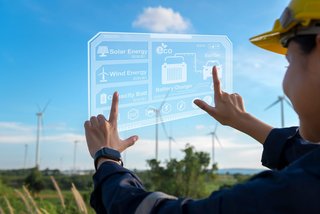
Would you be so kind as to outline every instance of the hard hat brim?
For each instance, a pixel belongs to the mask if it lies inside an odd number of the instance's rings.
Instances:
[[[281,43],[280,40],[280,32],[274,31],[270,31],[250,38],[250,41],[255,45],[266,50],[283,55],[285,55],[287,52],[287,48],[284,48]]]

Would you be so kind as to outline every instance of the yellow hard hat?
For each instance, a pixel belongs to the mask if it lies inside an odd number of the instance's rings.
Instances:
[[[287,8],[285,9],[280,18],[275,21],[273,29],[269,32],[256,36],[251,38],[250,41],[257,46],[270,51],[281,54],[286,54],[287,48],[285,43],[291,38],[297,35],[307,35],[320,33],[320,0],[292,0]]]

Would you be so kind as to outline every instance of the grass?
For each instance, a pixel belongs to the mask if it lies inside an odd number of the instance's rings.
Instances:
[[[53,214],[65,214],[86,213],[91,214],[95,213],[93,209],[89,208],[89,199],[90,191],[78,191],[74,185],[73,189],[77,191],[77,198],[78,202],[82,200],[82,204],[81,211],[77,205],[77,202],[71,190],[60,191],[64,198],[65,207],[62,206],[60,198],[56,190],[45,190],[39,193],[40,194],[33,195],[24,187],[16,189],[8,187],[4,189],[0,189],[0,214],[12,214],[10,213],[19,214],[27,213],[44,214],[48,213]]]

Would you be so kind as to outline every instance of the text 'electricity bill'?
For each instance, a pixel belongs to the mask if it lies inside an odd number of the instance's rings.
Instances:
[[[214,106],[212,75],[212,67],[217,66],[222,89],[228,92],[232,92],[232,44],[227,36],[215,35],[156,34],[122,33],[116,33],[102,32],[93,37],[88,43],[88,58],[89,116],[103,114],[109,116],[113,92],[118,91],[120,96],[118,126],[119,131],[123,131],[173,120],[204,114],[205,113],[193,104],[193,100],[199,98]]]

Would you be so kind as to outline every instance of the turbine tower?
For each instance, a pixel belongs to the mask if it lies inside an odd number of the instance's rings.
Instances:
[[[212,139],[212,164],[215,164],[215,140],[217,140],[217,141],[221,147],[221,144],[219,138],[218,138],[216,133],[218,125],[218,123],[217,123],[213,132],[211,132],[207,135],[211,135]]]
[[[35,167],[39,168],[40,166],[39,160],[40,158],[40,133],[43,127],[43,115],[50,102],[51,101],[48,101],[44,108],[41,110],[40,106],[38,106],[39,112],[36,113],[37,119],[37,128],[36,145],[36,152],[35,163]]]
[[[160,114],[160,118],[162,126],[164,132],[166,137],[168,138],[169,142],[169,160],[171,160],[171,152],[172,142],[176,142],[174,138],[172,136],[172,132],[170,128],[170,132],[171,132],[169,136],[168,133],[166,129],[166,127],[162,119],[161,115]]]
[[[161,104],[160,104],[159,108],[155,109],[157,108],[149,108],[149,110],[154,112],[155,116],[155,121],[156,119],[155,124],[155,159],[158,160],[158,144],[159,132],[158,128],[159,118],[161,121],[161,123],[163,123],[161,115],[161,111],[163,106],[165,103],[166,99],[168,96],[170,91],[169,90],[165,97]]]
[[[292,109],[292,105],[284,95],[280,96],[278,96],[278,99],[264,110],[267,110],[274,106],[280,102],[281,106],[281,127],[283,128],[285,126],[284,113],[284,100]]]
[[[23,145],[25,146],[24,158],[24,162],[23,169],[27,168],[26,167],[27,160],[28,148],[28,144]]]
[[[169,160],[173,159],[172,158],[171,151],[172,153],[172,147],[171,149],[172,145],[172,142],[176,142],[174,138],[171,136],[168,137],[169,141]]]
[[[76,169],[76,159],[77,145],[80,141],[76,140],[74,142],[74,150],[73,165],[73,171],[75,175]]]

